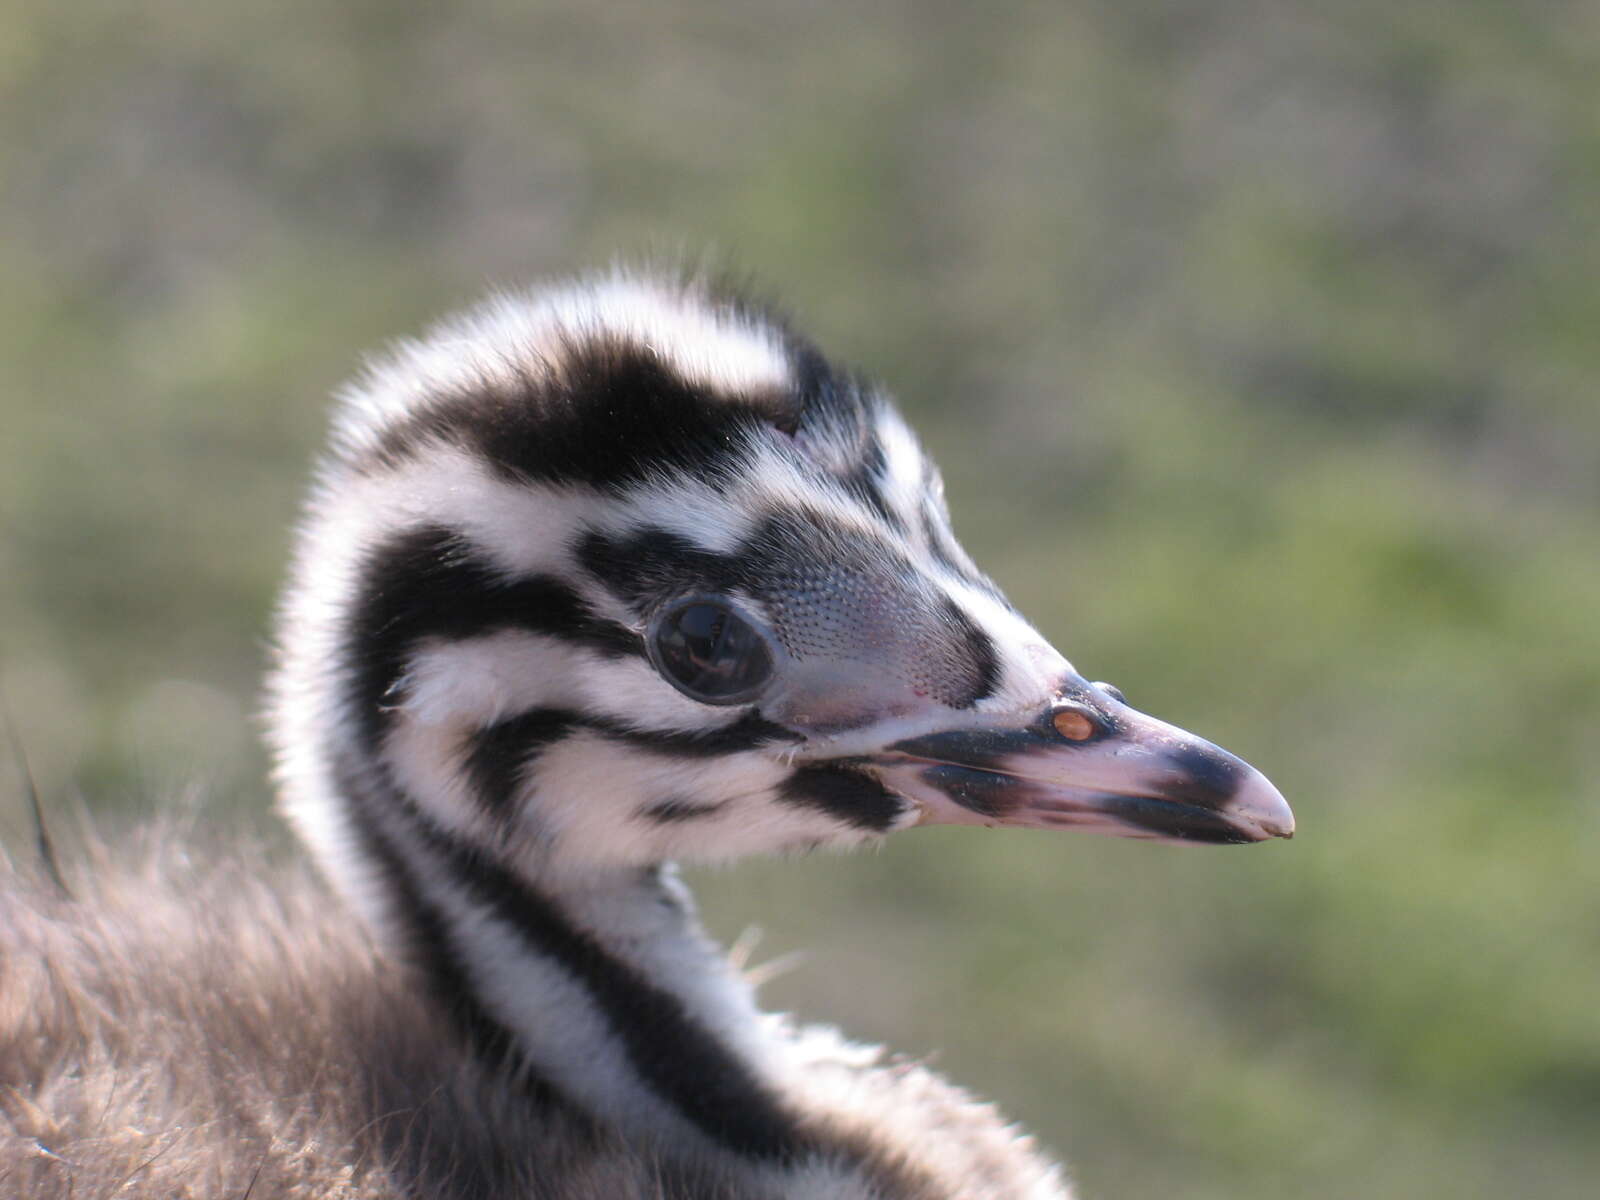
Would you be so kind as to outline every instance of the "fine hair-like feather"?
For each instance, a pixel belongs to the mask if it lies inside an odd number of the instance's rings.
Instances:
[[[75,899],[64,898],[44,872],[0,861],[0,1195],[52,1200],[158,1197],[191,1200],[387,1200],[402,1195],[444,1200],[769,1200],[798,1195],[936,1198],[1025,1194],[1051,1174],[995,1112],[913,1062],[891,1060],[814,1030],[810,1086],[869,1122],[900,1112],[907,1143],[952,1146],[938,1173],[891,1152],[869,1169],[865,1190],[827,1162],[815,1165],[813,1182],[716,1157],[659,1159],[550,1097],[533,1106],[520,1082],[462,1046],[405,965],[387,957],[305,864],[254,844],[201,836],[193,824],[169,820],[113,838],[86,833],[66,864]]]

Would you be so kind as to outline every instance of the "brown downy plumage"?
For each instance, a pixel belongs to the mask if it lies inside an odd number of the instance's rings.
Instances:
[[[651,1155],[552,1096],[533,1104],[516,1079],[465,1047],[407,966],[386,957],[307,866],[255,848],[227,848],[171,821],[111,842],[88,835],[82,854],[68,851],[68,897],[39,869],[0,869],[0,1196],[46,1200],[159,1197],[171,1200],[390,1200],[401,1195],[456,1200],[511,1197],[541,1200],[772,1200],[791,1195],[878,1195],[912,1200],[1038,1194],[1053,1172],[998,1114],[920,1066],[817,1035],[809,1086],[830,1105],[837,1133],[863,1145],[879,1135],[878,1161],[856,1168],[872,1191],[845,1191],[831,1169],[817,1169],[815,1186],[717,1156]],[[934,1151],[918,1165],[918,1142]]]

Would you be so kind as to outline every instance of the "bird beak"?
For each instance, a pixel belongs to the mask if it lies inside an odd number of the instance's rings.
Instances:
[[[996,722],[905,737],[872,757],[884,784],[919,804],[923,822],[1079,830],[1155,840],[1238,844],[1294,835],[1294,816],[1281,794],[1260,772],[1230,753],[1194,735],[1132,709],[1108,690],[1073,676],[1042,710],[1019,722]]]

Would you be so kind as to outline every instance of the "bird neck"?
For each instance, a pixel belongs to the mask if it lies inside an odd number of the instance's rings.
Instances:
[[[534,867],[496,855],[452,832],[371,771],[343,773],[349,821],[369,876],[381,884],[364,898],[383,931],[426,976],[429,987],[479,1052],[499,1066],[509,1061],[530,1086],[560,1095],[631,1138],[680,1146],[697,1142],[755,1160],[792,1160],[808,1148],[794,1114],[781,1100],[785,1070],[783,1050],[756,1007],[752,990],[701,929],[689,892],[669,862],[645,867]]]

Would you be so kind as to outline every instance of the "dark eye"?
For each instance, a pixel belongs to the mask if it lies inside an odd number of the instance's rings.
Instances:
[[[647,640],[651,660],[662,676],[688,697],[707,704],[735,704],[752,698],[770,678],[773,668],[772,656],[764,637],[725,603],[712,599],[692,599],[666,607],[653,621]]]

